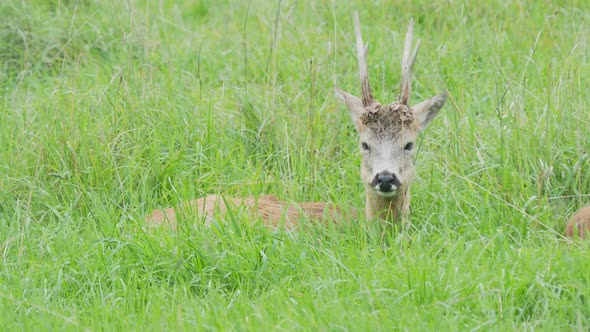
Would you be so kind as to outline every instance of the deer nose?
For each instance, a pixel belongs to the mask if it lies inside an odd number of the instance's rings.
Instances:
[[[373,181],[373,185],[374,185],[376,189],[385,192],[387,192],[395,190],[401,186],[399,179],[394,174],[387,171],[382,172],[378,173]]]

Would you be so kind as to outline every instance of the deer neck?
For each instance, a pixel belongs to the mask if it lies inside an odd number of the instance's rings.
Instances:
[[[367,220],[372,220],[378,218],[391,223],[395,223],[401,221],[401,219],[409,214],[410,206],[410,194],[409,187],[402,186],[404,187],[399,188],[399,192],[397,195],[390,197],[383,197],[378,195],[373,188],[366,187],[366,216]]]

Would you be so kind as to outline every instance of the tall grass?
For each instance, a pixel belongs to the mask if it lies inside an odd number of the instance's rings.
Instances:
[[[590,324],[590,258],[587,243],[568,243],[560,236],[568,214],[590,201],[590,113],[585,96],[590,87],[589,5],[583,1],[546,3],[507,1],[470,2],[424,1],[387,2],[279,1],[8,1],[0,3],[0,254],[0,321],[7,330],[183,330],[206,329],[233,330],[585,330]],[[212,228],[147,229],[141,220],[149,210],[214,192],[240,196],[273,194],[287,201],[329,200],[344,206],[364,207],[357,137],[346,110],[333,96],[334,86],[358,94],[359,84],[352,35],[352,12],[358,9],[369,46],[369,70],[377,99],[386,102],[395,98],[400,75],[401,46],[407,22],[413,16],[422,45],[416,68],[414,100],[426,99],[445,88],[452,96],[440,115],[421,138],[413,196],[412,228],[403,235],[376,236],[365,218],[342,228],[313,228],[295,235],[246,225],[241,214]]]

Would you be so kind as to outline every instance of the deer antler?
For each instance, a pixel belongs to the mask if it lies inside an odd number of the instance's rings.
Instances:
[[[411,91],[413,69],[417,54],[420,44],[420,40],[418,40],[414,49],[410,57],[410,50],[412,46],[413,32],[414,25],[414,21],[415,20],[411,19],[409,24],[405,42],[402,60],[402,73],[400,101],[403,104],[409,106]]]
[[[362,38],[360,26],[360,22],[358,12],[355,12],[354,18],[356,39],[358,60],[362,94],[362,103],[364,108],[370,105],[374,102],[374,99],[370,85],[368,75],[366,58],[367,56],[368,43],[364,45]]]

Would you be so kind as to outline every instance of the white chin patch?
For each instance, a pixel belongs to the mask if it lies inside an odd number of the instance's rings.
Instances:
[[[397,192],[397,188],[392,188],[393,190],[386,192],[379,190],[380,189],[376,187],[375,190],[378,195],[382,197],[393,197]]]

